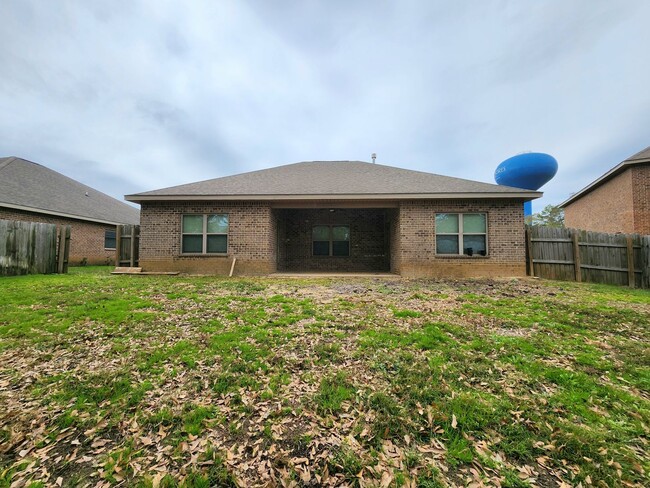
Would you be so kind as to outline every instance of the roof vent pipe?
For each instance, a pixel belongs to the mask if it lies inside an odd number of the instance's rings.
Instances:
[[[376,153],[372,153],[371,156],[373,164],[376,162],[376,157],[377,157]]]

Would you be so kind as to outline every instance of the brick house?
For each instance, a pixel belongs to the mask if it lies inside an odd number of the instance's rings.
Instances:
[[[71,226],[71,233],[69,263],[72,265],[84,263],[91,264],[106,264],[115,262],[115,248],[116,224],[139,224],[139,211],[135,208],[39,164],[16,157],[0,158],[0,219],[29,221]]]
[[[564,207],[565,217],[565,226],[598,232],[617,233],[629,233],[650,234],[650,146],[642,151],[630,157],[572,196],[559,206]]]
[[[128,201],[141,203],[140,264],[145,271],[176,271],[201,274],[228,274],[235,257],[235,274],[246,275],[280,272],[391,272],[411,277],[518,276],[525,274],[525,248],[523,202],[539,197],[542,193],[362,162],[330,161],[326,162],[305,162],[125,196]]]

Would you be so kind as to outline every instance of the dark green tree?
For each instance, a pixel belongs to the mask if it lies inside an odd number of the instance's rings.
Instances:
[[[544,209],[537,213],[535,213],[531,216],[526,218],[526,223],[530,225],[537,225],[560,228],[564,226],[564,210],[560,207],[548,204]]]

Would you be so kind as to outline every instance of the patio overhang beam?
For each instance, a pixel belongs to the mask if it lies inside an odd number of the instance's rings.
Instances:
[[[316,209],[329,208],[344,209],[383,208],[399,208],[399,201],[383,201],[385,200],[373,201],[364,200],[358,201],[349,201],[323,200],[320,201],[295,201],[288,202],[284,201],[280,202],[270,202],[271,208],[278,209]]]

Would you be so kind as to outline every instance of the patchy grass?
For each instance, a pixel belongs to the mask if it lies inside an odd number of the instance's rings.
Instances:
[[[334,376],[330,376],[323,378],[321,382],[315,398],[316,410],[319,414],[324,415],[328,413],[334,414],[340,412],[342,408],[343,402],[350,400],[354,397],[354,389],[344,372],[339,372]]]
[[[549,486],[650,486],[650,331],[650,293],[641,290],[532,280],[483,280],[449,281],[354,279],[229,279],[209,277],[111,276],[106,268],[72,268],[70,275],[11,277],[0,282],[0,486],[123,485],[149,487],[251,486],[410,486],[437,487],[480,484],[506,487]]]

